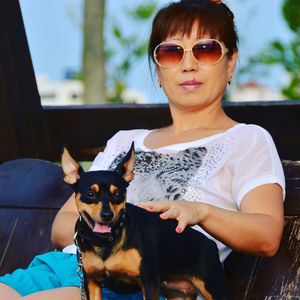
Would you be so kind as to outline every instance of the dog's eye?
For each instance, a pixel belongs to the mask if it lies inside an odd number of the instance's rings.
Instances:
[[[96,196],[95,192],[91,191],[88,191],[87,193],[87,197],[92,200],[93,200],[97,197]]]
[[[119,189],[118,191],[117,191],[112,195],[116,198],[118,198],[120,195]]]
[[[96,192],[91,189],[89,189],[85,191],[82,193],[81,199],[82,201],[83,202],[87,204],[91,204],[96,203],[99,201],[97,194],[98,195]]]
[[[123,193],[119,190],[117,190],[117,191],[113,193],[112,197],[113,203],[120,204],[124,199],[124,193]]]

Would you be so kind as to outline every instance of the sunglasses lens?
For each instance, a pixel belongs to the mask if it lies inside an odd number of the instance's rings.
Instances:
[[[201,63],[206,64],[213,64],[218,62],[222,57],[222,47],[220,43],[215,40],[207,40],[199,42],[195,45],[194,46],[192,50],[193,52],[194,57]]]
[[[179,64],[182,59],[184,52],[183,48],[181,46],[171,43],[166,43],[159,45],[156,49],[155,53],[155,57],[158,64],[162,66],[171,66]]]

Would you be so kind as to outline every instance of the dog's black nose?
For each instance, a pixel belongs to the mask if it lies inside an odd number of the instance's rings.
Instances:
[[[113,217],[113,212],[110,210],[104,210],[106,211],[102,211],[100,215],[103,221],[107,222],[111,220]]]

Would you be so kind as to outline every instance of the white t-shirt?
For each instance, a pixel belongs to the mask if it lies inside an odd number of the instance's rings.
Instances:
[[[135,147],[135,155],[134,178],[130,183],[127,192],[127,201],[134,204],[144,201],[171,200],[183,199],[189,201],[203,202],[233,211],[238,211],[242,200],[246,193],[258,186],[269,183],[277,183],[282,187],[284,195],[285,187],[285,181],[282,166],[275,146],[271,136],[265,129],[255,125],[238,124],[224,132],[190,142],[175,144],[155,149],[148,149],[144,144],[145,137],[152,131],[144,129],[120,131],[109,140],[104,151],[98,154],[89,171],[102,170],[112,170],[128,151],[133,140]],[[202,232],[218,244],[221,262],[225,259],[231,250],[211,236],[199,226],[192,227]]]

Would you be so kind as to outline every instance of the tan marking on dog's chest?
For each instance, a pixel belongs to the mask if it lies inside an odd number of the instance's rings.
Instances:
[[[94,274],[93,275],[92,277],[96,277],[101,276],[101,275],[104,271],[104,263],[101,257],[96,254],[92,251],[82,252],[82,259],[85,271],[88,275]]]
[[[86,273],[92,277],[97,278],[102,277],[105,272],[126,274],[133,277],[139,277],[140,273],[141,256],[136,249],[131,249],[127,250],[120,250],[113,254],[104,261],[103,261],[101,257],[91,251],[89,252],[82,253],[82,257],[84,268]]]
[[[136,249],[131,249],[127,250],[120,250],[116,253],[111,256],[105,261],[104,260],[104,265],[105,269],[109,272],[123,273],[133,277],[138,277],[140,274],[141,257],[139,253]]]

